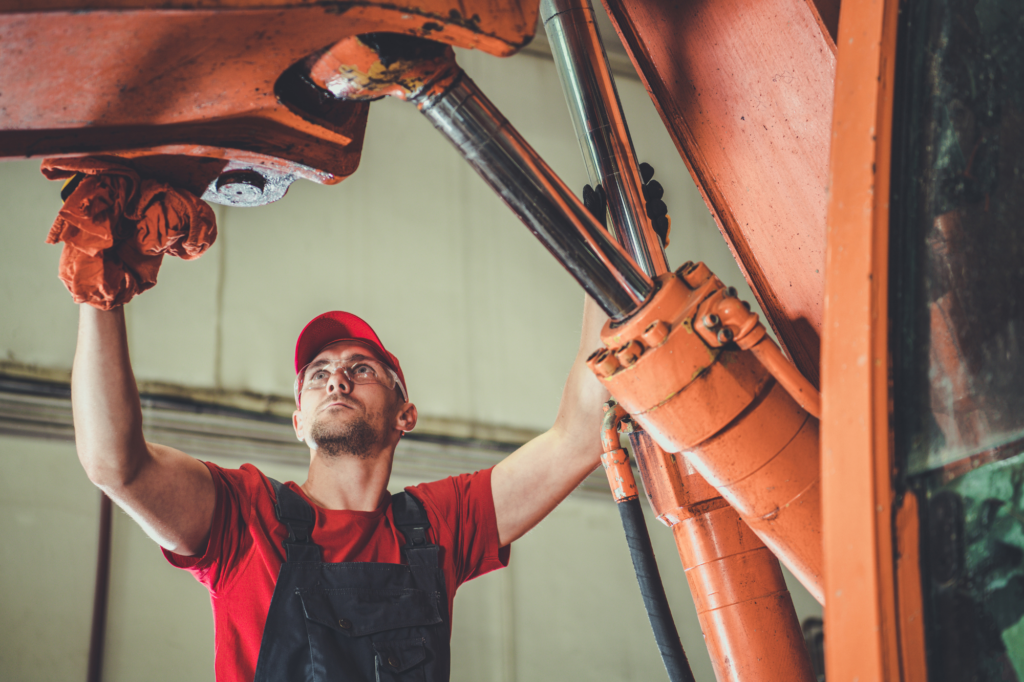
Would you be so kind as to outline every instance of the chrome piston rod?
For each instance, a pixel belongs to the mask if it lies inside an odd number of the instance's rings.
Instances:
[[[563,89],[591,183],[604,187],[613,234],[639,266],[651,277],[668,272],[668,264],[662,245],[646,213],[637,159],[597,25],[591,0],[541,0],[540,10],[558,75]]]
[[[577,197],[518,133],[464,72],[441,93],[428,93],[419,98],[410,98],[439,131],[447,137],[480,175],[606,312],[613,318],[621,318],[636,309],[652,291],[652,281],[608,234]]]
[[[654,287],[651,279],[593,217],[578,198],[527,143],[456,63],[452,49],[428,40],[393,34],[365,34],[346,38],[322,53],[309,71],[312,82],[340,99],[373,100],[389,95],[411,102],[452,142],[467,161],[604,310],[613,318],[623,318],[643,304]]]

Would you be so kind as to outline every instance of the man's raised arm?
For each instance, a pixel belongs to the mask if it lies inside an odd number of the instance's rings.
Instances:
[[[586,358],[601,345],[600,331],[607,317],[591,299],[586,297],[580,347],[564,389],[557,417],[552,428],[528,442],[494,467],[491,480],[500,544],[504,546],[519,538],[546,516],[600,463],[603,404],[610,395],[585,364]]]
[[[80,323],[72,379],[72,401],[77,452],[89,479],[135,519],[151,537],[168,550],[185,555],[203,552],[210,531],[215,503],[215,490],[211,474],[203,463],[175,449],[146,442],[143,437],[141,405],[129,358],[123,307],[103,312],[83,303],[80,307]]]

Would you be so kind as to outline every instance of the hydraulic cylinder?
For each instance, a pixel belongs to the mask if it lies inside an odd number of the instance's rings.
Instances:
[[[672,529],[718,682],[747,682],[784,680],[794,682],[813,682],[815,677],[793,604],[776,558],[736,512],[687,460],[665,452],[644,431],[635,430],[628,436],[649,500],[660,521]]]
[[[818,420],[794,400],[793,393],[813,410],[818,396],[798,373],[770,372],[751,348],[773,343],[755,317],[703,264],[688,263],[675,273],[656,278],[654,293],[641,309],[622,321],[608,321],[601,335],[605,346],[589,357],[588,364],[624,409],[666,452],[677,453],[710,483],[763,541],[822,604],[823,591]]]

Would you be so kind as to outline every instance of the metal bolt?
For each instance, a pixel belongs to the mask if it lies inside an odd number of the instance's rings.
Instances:
[[[609,349],[605,348],[599,354],[593,361],[592,367],[596,374],[601,377],[608,377],[615,373],[621,366],[619,360]]]
[[[252,170],[238,170],[228,172],[218,177],[216,183],[217,193],[223,196],[246,202],[255,202],[262,196],[266,182],[261,174]]]
[[[695,289],[712,277],[712,273],[702,261],[696,263],[692,263],[688,266],[684,268],[680,268],[677,272],[687,284],[690,288]]]
[[[658,346],[665,341],[669,332],[669,328],[667,324],[660,320],[656,320],[644,330],[642,337],[646,345],[651,348]]]
[[[733,333],[731,329],[727,328],[722,328],[718,333],[717,337],[719,342],[724,344],[730,342],[733,338]]]
[[[704,326],[710,329],[718,326],[721,322],[719,316],[713,313],[704,316],[703,321]]]
[[[632,340],[615,352],[615,356],[622,366],[629,366],[637,361],[643,351],[643,346],[637,340]]]

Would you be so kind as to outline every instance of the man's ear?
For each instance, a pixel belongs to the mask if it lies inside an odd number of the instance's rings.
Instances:
[[[300,411],[298,409],[293,412],[293,427],[297,438],[300,442],[304,442],[304,435],[302,430],[303,424]]]
[[[416,407],[412,402],[407,402],[402,407],[396,417],[396,428],[404,432],[412,431],[415,427],[418,419],[418,412]]]

